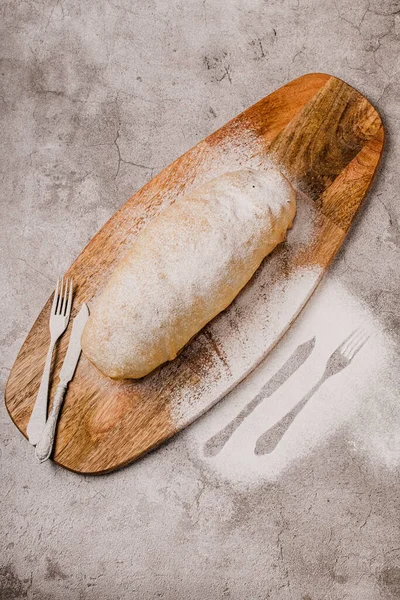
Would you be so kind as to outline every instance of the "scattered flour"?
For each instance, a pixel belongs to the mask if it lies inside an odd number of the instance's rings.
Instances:
[[[262,265],[250,283],[230,307],[206,328],[218,346],[225,368],[218,359],[209,368],[207,378],[195,396],[183,388],[173,401],[172,414],[178,428],[187,425],[217,402],[216,406],[187,431],[192,450],[203,462],[205,466],[238,486],[246,486],[277,478],[282,471],[296,460],[304,459],[340,427],[346,426],[350,449],[393,468],[400,464],[400,407],[397,394],[398,384],[390,380],[399,369],[392,363],[394,354],[391,340],[383,333],[367,308],[362,305],[338,282],[327,275],[294,324],[275,348],[268,354],[271,345],[284,331],[288,321],[297,314],[316,287],[323,273],[319,268],[298,270],[277,283],[275,275],[284,271],[288,250],[296,251],[313,239],[315,208],[305,195],[298,194],[296,221],[284,246],[277,249]],[[273,164],[265,154],[264,141],[243,127],[217,143],[211,152],[206,141],[200,144],[188,164],[181,166],[187,176],[179,189],[163,181],[161,197],[155,197],[151,187],[143,190],[143,203],[150,208],[144,215],[140,206],[140,228],[178,197],[207,181],[224,173],[242,168],[267,169]],[[368,327],[374,334],[349,367],[323,384],[296,418],[274,451],[263,456],[255,456],[254,449],[258,437],[282,418],[314,385],[323,372],[327,359],[337,346],[358,326]],[[264,400],[240,426],[220,453],[213,457],[204,457],[204,444],[235,417],[284,363],[298,345],[316,336],[315,348],[306,362],[275,394]],[[126,248],[138,232],[118,226],[117,233]],[[134,202],[123,208],[125,223],[135,222],[137,208]],[[228,388],[233,390],[224,397]]]
[[[278,345],[258,367],[223,400],[188,431],[193,450],[210,470],[240,486],[256,485],[265,480],[275,480],[282,471],[294,461],[305,457],[339,428],[346,425],[349,444],[354,452],[361,452],[374,461],[378,460],[390,468],[400,464],[400,432],[396,423],[400,417],[400,410],[390,381],[391,361],[394,355],[392,342],[372,317],[370,311],[352,296],[341,284],[330,278],[326,278],[296,321]],[[363,327],[373,335],[348,367],[324,383],[297,416],[274,450],[269,454],[258,456],[253,453],[257,439],[293,408],[315,384],[321,376],[330,355],[356,327]],[[304,364],[270,397],[265,399],[244,421],[217,455],[209,458],[204,455],[204,446],[209,439],[227,425],[254,397],[271,377],[283,364],[298,345],[316,336],[315,348]]]

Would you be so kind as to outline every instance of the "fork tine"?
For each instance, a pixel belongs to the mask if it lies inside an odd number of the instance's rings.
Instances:
[[[68,301],[66,311],[66,317],[69,318],[71,310],[72,303],[73,289],[72,278],[70,281],[69,290]]]
[[[344,354],[348,354],[349,350],[354,344],[362,332],[361,328],[354,329],[350,336],[346,339],[341,350]]]
[[[353,360],[353,359],[355,356],[361,349],[364,346],[371,336],[371,334],[369,334],[365,333],[364,335],[356,346],[353,348],[349,358],[349,360]]]
[[[65,311],[67,302],[68,288],[69,281],[67,277],[65,281],[65,282],[63,298],[62,300],[61,313],[62,316],[65,316]]]
[[[347,346],[345,352],[346,355],[351,355],[355,347],[356,348],[357,348],[359,344],[361,339],[366,335],[366,333],[364,329],[360,328],[357,332],[357,333],[353,338],[349,344]]]
[[[63,294],[64,279],[62,276],[60,283],[59,290],[59,294],[56,312],[56,314],[60,314],[61,307]]]
[[[344,353],[346,351],[347,347],[351,342],[359,330],[358,328],[354,330],[353,330],[345,340],[341,343],[337,349],[339,351]]]
[[[52,316],[54,313],[55,315],[56,309],[58,296],[59,282],[59,278],[57,278],[57,282],[54,294],[52,306],[51,311]]]

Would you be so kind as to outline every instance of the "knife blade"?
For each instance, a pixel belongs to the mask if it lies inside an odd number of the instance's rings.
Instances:
[[[85,325],[89,316],[89,311],[87,306],[84,302],[79,312],[73,322],[71,334],[67,351],[62,367],[59,378],[60,378],[60,382],[67,384],[72,380],[76,367],[78,363],[81,351],[81,336]]]
[[[89,317],[89,311],[87,306],[84,302],[79,312],[73,322],[72,329],[67,351],[59,377],[59,381],[53,402],[53,405],[40,439],[36,447],[36,458],[42,463],[50,457],[54,443],[58,418],[66,391],[69,383],[73,378],[81,353],[81,336],[85,325]]]

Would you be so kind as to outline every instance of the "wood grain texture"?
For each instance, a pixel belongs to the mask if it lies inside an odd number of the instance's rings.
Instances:
[[[371,183],[383,149],[384,133],[381,120],[375,109],[360,93],[336,78],[323,74],[309,74],[291,82],[254,105],[194,147],[143,187],[117,212],[91,241],[68,271],[76,286],[72,317],[84,301],[90,303],[101,291],[112,271],[131,243],[147,222],[177,198],[213,176],[244,166],[260,165],[272,160],[287,175],[297,189],[306,194],[315,209],[313,236],[302,244],[284,245],[271,260],[279,259],[274,277],[278,283],[299,269],[317,266],[323,272],[337,252]],[[210,405],[201,404],[200,397],[205,394],[204,382],[213,377],[220,389],[232,387],[246,374],[234,373],[215,328],[211,323],[192,341],[176,359],[139,381],[116,382],[103,377],[83,356],[67,393],[57,433],[54,460],[65,468],[84,473],[103,473],[127,464],[172,436],[195,417],[180,421],[174,416],[174,402],[184,394],[190,393],[194,404],[199,397],[198,416]],[[13,421],[24,435],[39,385],[49,341],[48,321],[51,303],[50,298],[26,338],[10,374],[6,390],[6,406]],[[52,398],[58,381],[58,376],[68,344],[71,322],[53,362]]]

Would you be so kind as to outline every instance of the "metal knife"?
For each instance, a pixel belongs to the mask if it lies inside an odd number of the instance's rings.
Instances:
[[[36,456],[39,462],[43,462],[49,458],[52,452],[55,436],[58,418],[65,394],[69,383],[72,379],[81,354],[81,336],[85,325],[89,316],[89,311],[87,306],[84,302],[81,308],[74,320],[69,343],[67,351],[59,377],[59,381],[53,402],[53,405],[40,439],[36,447]]]

